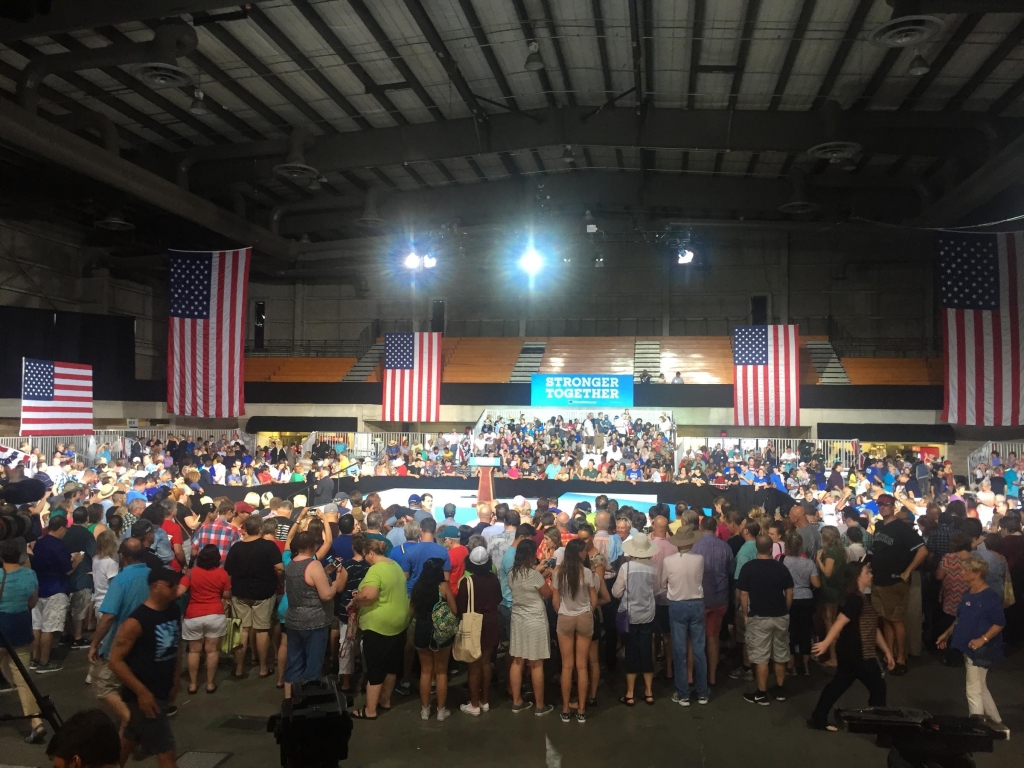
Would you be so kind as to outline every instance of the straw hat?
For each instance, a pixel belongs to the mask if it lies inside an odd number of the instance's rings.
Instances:
[[[682,526],[677,532],[668,538],[669,543],[680,548],[689,548],[703,537],[704,533],[693,529],[688,526]]]
[[[623,552],[628,556],[641,559],[653,557],[657,552],[657,546],[651,542],[646,533],[638,533],[633,535],[622,544]]]

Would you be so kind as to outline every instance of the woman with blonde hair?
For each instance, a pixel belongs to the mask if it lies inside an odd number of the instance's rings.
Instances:
[[[821,575],[822,591],[822,599],[820,613],[826,632],[830,631],[838,613],[839,605],[843,597],[844,579],[844,567],[847,562],[845,549],[842,545],[838,528],[828,525],[821,528],[821,546],[815,558],[818,569]],[[837,663],[836,649],[834,643],[830,648],[829,660],[823,662],[826,666],[835,667]]]

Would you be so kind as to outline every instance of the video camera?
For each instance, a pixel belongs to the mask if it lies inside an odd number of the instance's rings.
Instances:
[[[890,768],[976,768],[971,755],[976,752],[993,752],[995,741],[1008,741],[1011,733],[1007,727],[985,716],[934,716],[923,710],[903,708],[867,708],[863,709],[835,709],[836,720],[852,733],[877,734],[879,746],[890,748],[886,764]]]

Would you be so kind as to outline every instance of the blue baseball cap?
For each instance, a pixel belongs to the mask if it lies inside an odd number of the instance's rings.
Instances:
[[[422,500],[420,495],[414,494],[408,498],[408,504],[412,505],[413,504],[421,504]]]

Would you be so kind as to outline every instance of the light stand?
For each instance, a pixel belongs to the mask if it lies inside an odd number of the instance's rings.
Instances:
[[[61,728],[63,722],[51,698],[47,695],[41,693],[34,683],[29,672],[0,629],[0,645],[8,654],[32,693],[39,708],[38,714],[26,715],[0,715],[0,722],[6,722],[32,719],[38,717],[48,722],[55,733]],[[11,684],[17,684],[12,679]]]

